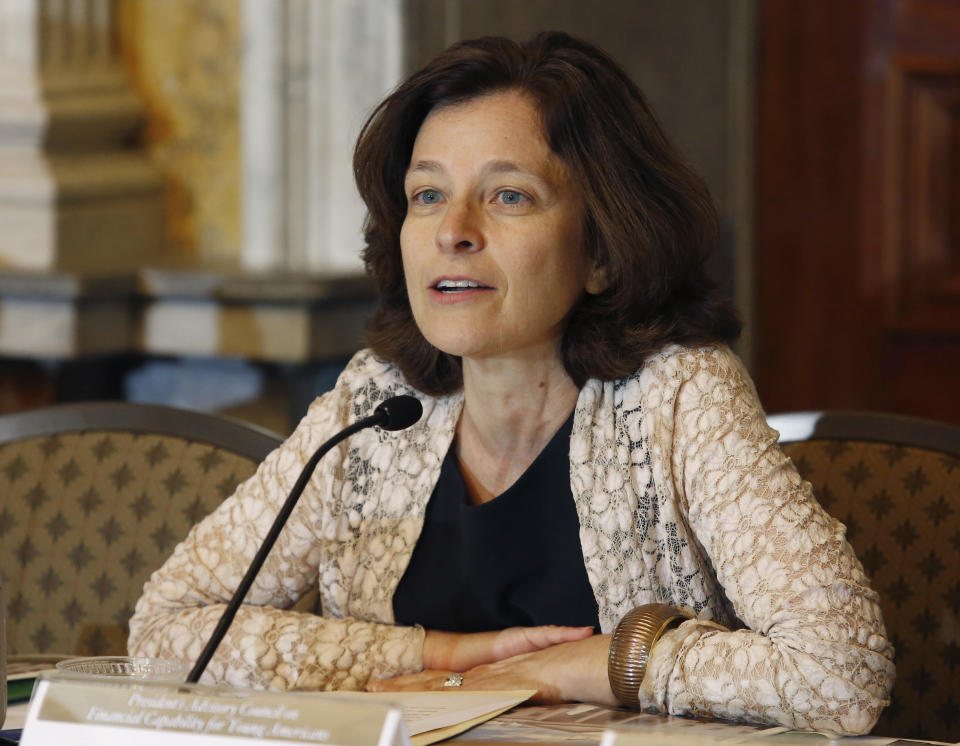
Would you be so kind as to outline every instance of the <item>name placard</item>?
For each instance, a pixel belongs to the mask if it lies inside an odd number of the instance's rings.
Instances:
[[[105,746],[131,746],[131,737],[135,737],[137,746],[171,743],[171,734],[176,734],[176,743],[192,746],[239,743],[237,739],[256,739],[259,744],[289,746],[291,742],[340,746],[410,746],[399,708],[389,704],[343,699],[331,700],[306,692],[267,692],[164,682],[102,681],[50,674],[39,679],[26,719],[21,744],[31,746],[94,743]]]

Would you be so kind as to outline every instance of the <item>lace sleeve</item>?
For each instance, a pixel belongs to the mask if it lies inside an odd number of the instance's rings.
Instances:
[[[340,619],[287,610],[309,587],[316,587],[322,542],[320,532],[321,498],[312,481],[292,514],[202,679],[206,683],[220,682],[237,686],[283,689],[362,689],[368,680],[415,672],[421,669],[423,630],[349,618]],[[352,403],[341,385],[317,400],[291,437],[262,463],[255,474],[207,518],[197,525],[146,585],[130,623],[129,651],[133,654],[178,659],[192,665],[205,644],[307,458],[322,441],[353,418]]]
[[[835,733],[867,733],[888,701],[894,677],[893,650],[887,639],[877,600],[845,536],[845,527],[825,513],[778,446],[776,433],[768,427],[749,377],[731,352],[701,352],[685,362],[673,417],[672,488],[736,613],[749,629],[722,632],[714,624],[690,621],[665,636],[653,652],[643,693],[649,703],[674,714],[688,713],[765,722]]]

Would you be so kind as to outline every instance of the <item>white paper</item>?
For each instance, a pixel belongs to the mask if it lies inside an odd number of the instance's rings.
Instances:
[[[416,735],[478,718],[520,704],[534,695],[535,691],[461,691],[394,692],[376,693],[359,693],[360,699],[388,703],[394,703],[400,706],[409,735]],[[341,696],[357,699],[358,693],[351,692],[330,692],[329,696]]]

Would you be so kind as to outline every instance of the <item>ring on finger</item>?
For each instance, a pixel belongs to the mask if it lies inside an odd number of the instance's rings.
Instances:
[[[460,673],[451,673],[443,683],[442,686],[445,687],[461,687],[463,683],[463,675]]]

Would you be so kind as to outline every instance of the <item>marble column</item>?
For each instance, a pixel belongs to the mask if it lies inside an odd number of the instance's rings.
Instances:
[[[244,0],[244,49],[242,95],[242,135],[244,235],[243,262],[246,268],[325,272],[358,271],[364,210],[352,178],[352,149],[366,115],[401,76],[403,51],[402,0]]]
[[[142,265],[160,253],[164,227],[161,180],[135,141],[143,113],[111,44],[114,19],[112,0],[0,0],[0,245],[0,265],[39,270],[89,271],[122,269]]]

